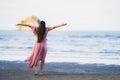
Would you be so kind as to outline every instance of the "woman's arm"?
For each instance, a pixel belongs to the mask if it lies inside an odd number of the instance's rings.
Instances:
[[[66,25],[68,24],[59,24],[61,25],[53,26],[49,27],[49,30],[53,30],[53,29],[61,27]]]
[[[26,26],[31,28],[32,26],[31,25],[21,24],[17,24],[17,26],[21,25],[22,26]]]

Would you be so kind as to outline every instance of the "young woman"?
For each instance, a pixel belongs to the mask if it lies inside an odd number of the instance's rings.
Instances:
[[[41,76],[43,73],[43,71],[45,60],[46,55],[47,51],[47,42],[46,38],[49,31],[62,26],[65,26],[67,24],[62,24],[55,26],[50,27],[46,27],[46,23],[43,21],[38,21],[39,23],[39,27],[35,27],[30,25],[20,24],[16,24],[19,25],[26,26],[31,28],[35,36],[36,35],[37,36],[37,40],[32,54],[30,57],[25,60],[26,61],[28,62],[28,66],[29,68],[33,68],[34,65],[35,67],[35,73],[33,74],[38,75],[38,65],[39,61],[41,61],[40,74]]]

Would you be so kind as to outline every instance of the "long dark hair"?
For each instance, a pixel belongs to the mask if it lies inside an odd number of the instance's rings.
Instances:
[[[46,29],[46,25],[45,21],[41,21],[40,24],[40,28],[39,26],[38,30],[37,39],[38,37],[37,42],[41,42],[43,39]]]

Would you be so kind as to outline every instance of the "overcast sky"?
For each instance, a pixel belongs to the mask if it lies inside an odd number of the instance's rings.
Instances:
[[[48,26],[56,25],[64,22],[68,23],[68,27],[62,28],[59,29],[62,30],[100,30],[120,30],[120,0],[0,0],[0,29],[16,29],[16,27],[14,25],[20,22],[20,21],[28,16],[34,15],[39,17],[40,19],[45,20]]]

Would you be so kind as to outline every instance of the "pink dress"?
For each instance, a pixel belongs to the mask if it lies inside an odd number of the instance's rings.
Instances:
[[[40,43],[36,42],[35,45],[32,55],[25,60],[27,63],[28,61],[28,66],[29,68],[33,68],[33,66],[37,65],[40,60],[43,64],[45,61],[45,59],[47,51],[47,39],[46,38],[49,30],[47,26],[43,39],[42,42],[38,42]],[[37,28],[35,27],[31,27],[32,31],[34,34],[35,35],[37,35]]]

